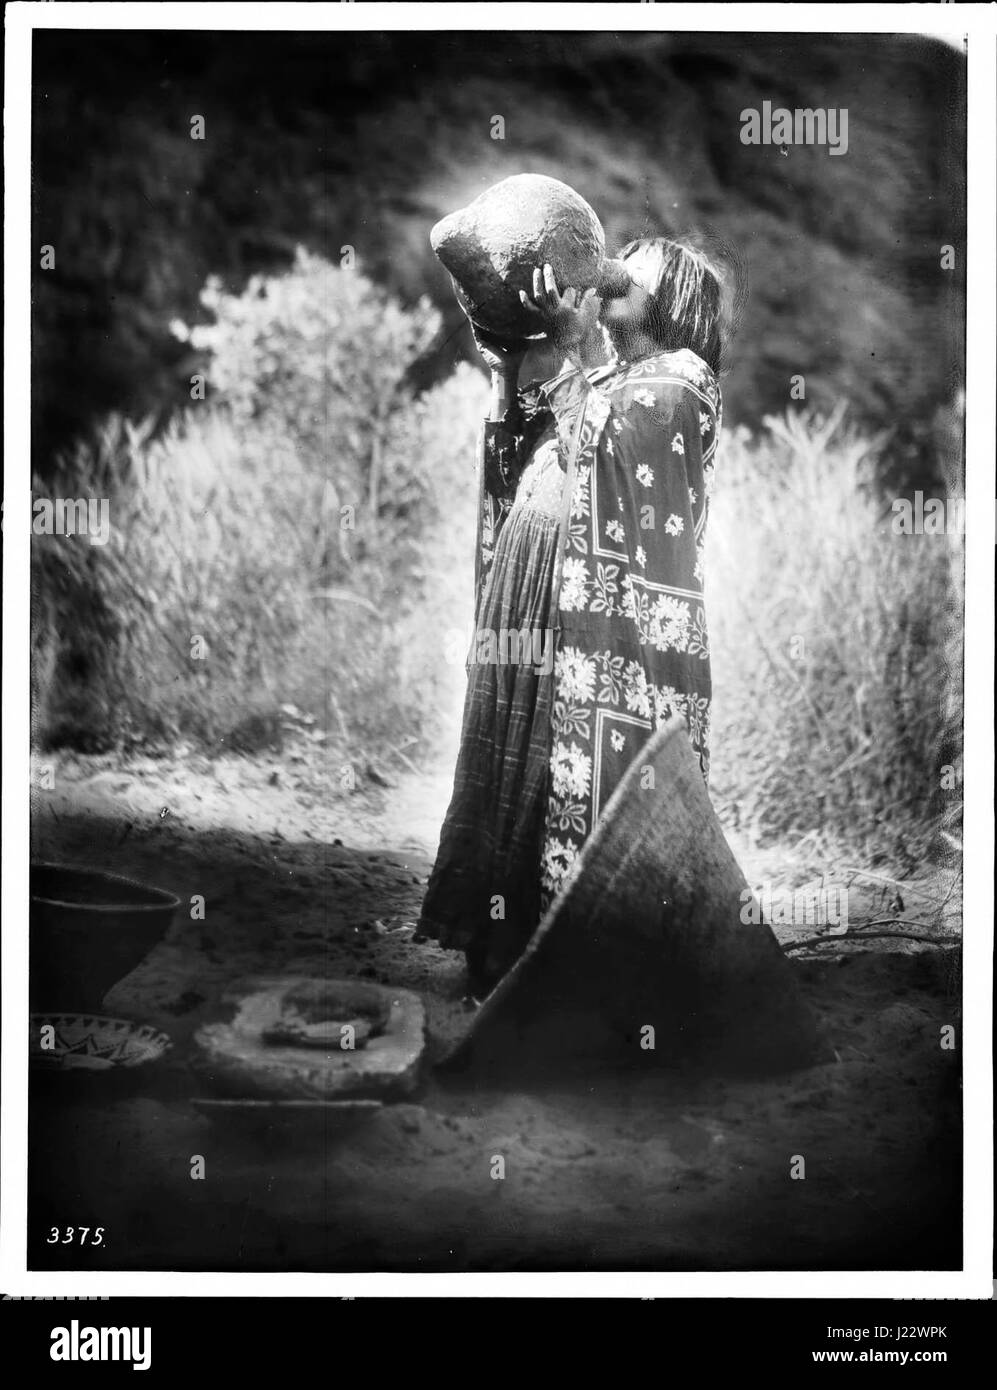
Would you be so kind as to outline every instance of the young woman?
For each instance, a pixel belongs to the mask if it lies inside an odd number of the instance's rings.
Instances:
[[[610,362],[582,372],[574,363],[552,381],[517,390],[524,345],[498,346],[476,330],[478,346],[493,375],[492,408],[486,421],[476,626],[453,793],[418,930],[467,953],[471,991],[484,994],[513,963],[568,874],[613,789],[658,723],[682,713],[705,776],[711,685],[703,590],[703,544],[720,422],[721,291],[719,277],[703,255],[675,241],[643,238],[620,253],[630,279],[625,294],[600,302],[593,293],[559,292],[549,267],[535,271],[533,305],[554,344],[578,364],[590,354],[594,337],[606,340]]]

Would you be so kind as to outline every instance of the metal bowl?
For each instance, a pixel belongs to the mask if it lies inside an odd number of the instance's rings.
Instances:
[[[132,971],[167,933],[180,900],[167,891],[99,870],[37,861],[30,867],[30,970],[29,993],[31,1009],[48,1012],[96,1012],[110,987]]]

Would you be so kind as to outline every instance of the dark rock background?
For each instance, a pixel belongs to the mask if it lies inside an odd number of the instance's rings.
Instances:
[[[938,475],[940,427],[962,383],[965,219],[965,69],[963,56],[937,41],[906,36],[699,34],[361,34],[85,33],[37,32],[34,53],[34,242],[56,247],[56,269],[34,272],[34,464],[44,477],[56,453],[112,409],[161,419],[187,398],[190,354],[168,331],[171,318],[197,321],[199,288],[212,271],[234,289],[253,271],[280,268],[300,243],[339,262],[342,246],[355,246],[358,265],[408,301],[426,293],[446,311],[445,328],[418,370],[427,384],[473,350],[445,275],[428,248],[433,222],[509,172],[536,171],[566,179],[588,198],[605,222],[611,248],[636,233],[712,228],[736,243],[750,264],[751,295],[727,389],[727,420],[751,423],[789,403],[789,377],[806,376],[808,404],[848,399],[853,417],[872,428],[895,427],[888,467],[894,485]],[[836,158],[820,147],[744,146],[739,113],[768,99],[776,105],[849,108],[849,149]],[[940,270],[940,246],[956,247],[956,271]],[[206,117],[206,140],[189,138],[193,114]],[[490,138],[495,114],[505,119],[505,140]]]

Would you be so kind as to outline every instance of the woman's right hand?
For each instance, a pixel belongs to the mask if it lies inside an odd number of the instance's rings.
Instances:
[[[519,368],[531,344],[524,340],[510,340],[496,337],[469,320],[477,349],[483,361],[490,370],[505,377],[515,376],[518,380]]]

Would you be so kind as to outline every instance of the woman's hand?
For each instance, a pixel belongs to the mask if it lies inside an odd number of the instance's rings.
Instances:
[[[492,373],[518,379],[519,368],[530,344],[524,340],[507,340],[493,336],[469,319],[476,347],[483,361]]]
[[[515,402],[520,368],[530,344],[525,341],[515,341],[495,337],[469,319],[478,352],[491,373],[491,393],[488,420],[502,421]]]
[[[552,267],[547,263],[542,270],[536,267],[533,272],[533,299],[520,290],[520,300],[526,310],[536,315],[542,323],[549,339],[558,350],[567,353],[578,347],[594,330],[598,321],[600,302],[594,288],[581,292],[571,286],[559,293]]]

